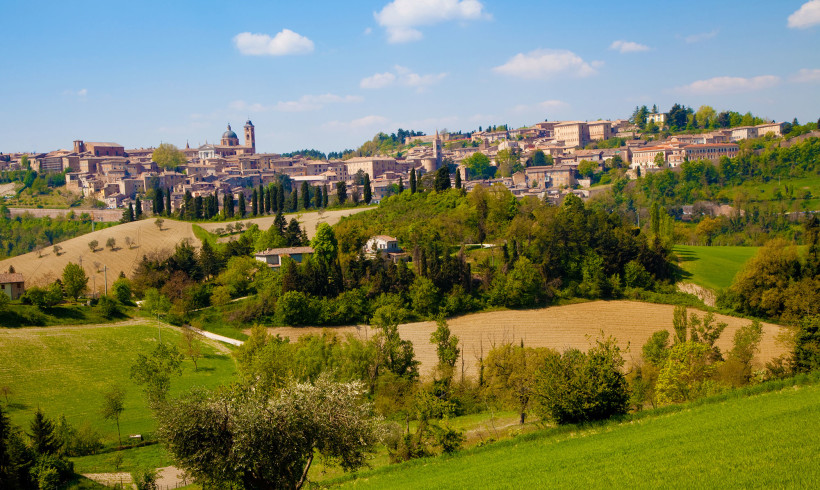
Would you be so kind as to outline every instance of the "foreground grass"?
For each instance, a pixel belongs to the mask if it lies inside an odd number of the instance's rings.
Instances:
[[[0,327],[14,328],[28,326],[80,325],[89,324],[98,324],[118,322],[126,319],[134,314],[135,309],[127,306],[121,306],[121,314],[111,318],[105,317],[99,307],[92,307],[77,303],[67,303],[41,310],[34,305],[24,305],[16,302],[8,305],[6,309],[0,312]]]
[[[729,288],[735,276],[745,263],[757,253],[760,247],[726,246],[696,246],[678,245],[673,248],[680,261],[679,265],[689,276],[684,279],[704,287],[715,290]]]
[[[359,474],[358,479],[346,482],[346,486],[369,488],[597,488],[605,487],[698,488],[736,487],[753,488],[813,487],[820,478],[816,457],[820,450],[820,387],[813,385],[788,387],[783,390],[746,397],[722,397],[707,403],[698,403],[633,418],[621,423],[614,422],[587,428],[574,427],[543,432],[463,452],[451,457],[425,459]]]
[[[173,465],[173,461],[161,443],[114,452],[114,451],[87,456],[71,458],[74,463],[74,470],[76,474],[122,472],[130,472],[142,468],[160,468]],[[114,461],[115,455],[121,455],[122,463],[117,467]]]
[[[102,418],[100,411],[104,392],[112,385],[119,385],[126,390],[125,407],[120,420],[122,433],[125,439],[130,434],[147,434],[154,430],[155,424],[140,387],[130,381],[130,368],[139,353],[150,353],[156,345],[158,333],[157,326],[147,323],[141,324],[87,327],[62,327],[11,329],[0,329],[0,386],[10,386],[8,412],[13,423],[27,430],[33,415],[38,407],[53,419],[65,414],[67,421],[76,427],[86,422],[102,434],[107,444],[115,444],[117,435],[115,423]],[[195,386],[212,388],[230,381],[235,371],[235,364],[231,357],[208,345],[203,345],[198,371],[194,371],[193,363],[187,359],[183,364],[183,375],[172,379],[171,397]],[[170,327],[162,327],[162,338],[165,343],[178,344],[181,336],[178,330]]]

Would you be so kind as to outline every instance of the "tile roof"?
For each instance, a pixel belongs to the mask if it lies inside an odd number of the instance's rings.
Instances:
[[[25,282],[24,277],[22,273],[0,273],[0,283],[4,284],[11,283],[20,283]]]

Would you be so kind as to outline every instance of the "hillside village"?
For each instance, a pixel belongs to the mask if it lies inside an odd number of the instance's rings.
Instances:
[[[74,141],[72,150],[57,150],[45,153],[11,154],[0,160],[0,170],[20,170],[24,158],[37,173],[66,172],[66,189],[104,203],[107,208],[122,208],[135,203],[139,194],[144,212],[151,211],[152,203],[144,197],[153,189],[171,189],[171,209],[179,210],[188,192],[192,197],[216,195],[221,204],[225,195],[232,194],[236,203],[243,190],[269,184],[284,175],[297,185],[305,181],[311,186],[331,186],[344,181],[352,191],[359,191],[361,173],[368,174],[372,188],[372,199],[377,202],[394,191],[400,182],[407,184],[414,169],[419,176],[433,173],[447,163],[452,173],[458,172],[465,188],[469,190],[477,184],[502,183],[517,196],[531,195],[557,202],[570,192],[588,198],[591,181],[588,175],[581,175],[578,169],[582,161],[590,162],[600,169],[617,157],[619,165],[628,166],[630,177],[678,166],[687,160],[708,160],[717,163],[721,157],[735,157],[738,153],[738,141],[768,135],[781,137],[785,123],[775,122],[726,128],[698,134],[672,134],[666,139],[652,139],[650,131],[643,131],[629,119],[543,122],[517,129],[486,130],[405,137],[406,151],[394,155],[377,155],[338,159],[318,160],[299,155],[288,157],[273,153],[258,153],[254,125],[249,119],[243,127],[244,143],[229,125],[217,144],[205,144],[193,149],[188,144],[182,151],[187,162],[173,169],[162,168],[153,160],[154,148],[126,148],[119,143]],[[504,150],[522,164],[522,170],[489,181],[480,175],[473,175],[465,161],[478,152],[487,156],[492,166],[499,167],[499,154]],[[654,128],[665,128],[667,113],[646,114],[646,122]],[[623,145],[612,148],[588,148],[621,137]],[[528,164],[539,150],[549,165]]]

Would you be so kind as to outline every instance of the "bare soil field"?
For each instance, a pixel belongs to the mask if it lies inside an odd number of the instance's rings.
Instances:
[[[104,291],[106,274],[109,288],[121,272],[130,275],[144,255],[161,254],[170,254],[176,245],[187,239],[197,248],[202,244],[194,235],[191,223],[164,218],[161,231],[156,225],[153,216],[143,220],[123,224],[97,231],[59,243],[61,250],[59,256],[55,254],[52,247],[44,248],[41,253],[33,252],[0,261],[0,271],[6,272],[10,265],[25,277],[27,287],[51,283],[61,275],[63,269],[68,262],[81,263],[89,278],[89,290],[94,291]],[[306,229],[308,236],[312,237],[319,223],[325,222],[332,225],[345,216],[363,211],[368,208],[354,208],[322,213],[314,212],[294,215]],[[260,228],[267,228],[273,223],[273,216],[244,221],[259,223]],[[209,232],[227,223],[197,223]],[[108,238],[114,238],[117,244],[113,250],[105,246]],[[88,242],[98,241],[96,251],[92,252]],[[125,241],[131,240],[130,247]]]
[[[28,214],[37,218],[48,217],[55,218],[64,216],[72,212],[78,216],[83,213],[88,213],[94,221],[113,222],[119,221],[122,217],[123,213],[123,209],[104,209],[82,208],[75,207],[62,209],[52,208],[34,208],[10,207],[9,210],[12,217]]]
[[[671,332],[674,306],[627,301],[595,301],[586,303],[520,311],[501,311],[472,314],[447,320],[451,330],[460,339],[465,373],[468,377],[477,375],[477,360],[494,346],[507,342],[518,343],[523,341],[526,346],[551,348],[562,351],[568,348],[587,349],[601,333],[615,337],[622,349],[630,348],[623,354],[628,367],[641,356],[641,348],[654,331],[666,329]],[[437,360],[435,350],[429,339],[436,326],[435,322],[430,321],[400,325],[400,335],[413,342],[417,359],[421,361],[421,375],[429,375]],[[764,336],[755,362],[761,365],[785,352],[786,348],[776,340],[783,327],[764,322]],[[724,351],[730,349],[736,330],[752,321],[716,314],[716,320],[728,324],[717,344]],[[320,333],[323,329],[314,327],[278,327],[270,329],[271,333],[293,338],[308,334]],[[375,331],[367,326],[348,326],[328,329],[343,334],[350,333],[364,338]]]

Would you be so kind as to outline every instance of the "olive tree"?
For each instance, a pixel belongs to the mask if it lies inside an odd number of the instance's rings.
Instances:
[[[315,455],[319,454],[328,462],[336,463],[348,471],[362,466],[379,438],[378,419],[372,417],[370,404],[362,399],[363,387],[360,383],[337,383],[322,375],[314,384],[291,384],[269,398],[259,391],[238,387],[210,392],[196,389],[158,410],[158,434],[179,466],[200,482],[218,487],[261,488],[302,488],[308,480],[307,476]]]

